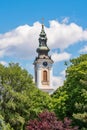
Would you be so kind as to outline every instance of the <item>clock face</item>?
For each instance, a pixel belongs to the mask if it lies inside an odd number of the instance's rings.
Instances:
[[[43,64],[45,67],[49,64],[45,61],[44,60]]]

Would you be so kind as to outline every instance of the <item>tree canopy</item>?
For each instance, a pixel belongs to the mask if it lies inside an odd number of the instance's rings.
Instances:
[[[58,118],[62,120],[62,124],[63,122],[65,117],[70,117],[73,121],[73,125],[79,126],[79,130],[86,130],[87,128],[87,54],[84,54],[74,59],[70,60],[69,66],[67,63],[66,76],[66,78],[64,82],[64,85],[58,88],[51,96],[46,93],[41,91],[37,88],[33,82],[33,77],[24,69],[17,63],[11,63],[7,66],[4,66],[0,64],[0,120],[1,122],[0,127],[4,130],[24,130],[25,128],[26,122],[29,120],[35,121],[41,123],[39,119],[40,119],[39,116],[37,120],[38,113],[41,113],[42,111],[49,110],[49,112],[53,112],[54,111]],[[46,115],[44,119],[47,119]],[[37,121],[35,119],[36,117]]]
[[[85,55],[80,55],[80,56],[74,59],[70,60],[70,64],[71,65],[67,66],[66,75],[66,79],[63,86],[57,89],[57,91],[51,96],[54,98],[58,100],[62,99],[61,98],[61,94],[63,93],[62,98],[64,98],[63,108],[65,107],[64,111],[66,116],[70,117],[71,119],[73,115],[74,120],[75,118],[75,123],[81,127],[79,128],[85,127],[83,128],[87,128],[87,117],[86,119],[87,115],[87,54],[83,54]],[[56,107],[56,112],[58,116],[59,114],[59,110],[57,105]],[[63,105],[62,104],[62,101],[61,101],[59,106]],[[58,103],[57,101],[56,106]],[[63,111],[62,112],[63,114]]]
[[[51,99],[49,95],[43,92],[36,88],[33,82],[32,76],[24,69],[21,68],[18,63],[10,63],[9,66],[6,67],[0,64],[0,113],[4,118],[5,122],[10,124],[12,128],[18,130],[22,130],[26,121],[30,118],[32,119],[40,112],[44,109],[46,109],[50,110],[52,106],[51,103]]]

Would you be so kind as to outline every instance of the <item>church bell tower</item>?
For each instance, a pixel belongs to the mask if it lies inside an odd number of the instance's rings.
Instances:
[[[42,27],[41,32],[39,36],[39,46],[36,51],[37,51],[38,55],[35,60],[34,62],[35,78],[35,82],[37,87],[43,91],[50,93],[54,90],[52,86],[52,69],[53,61],[49,55],[48,54],[48,53],[50,50],[47,45],[47,38],[46,34],[44,30],[44,26],[42,23]]]

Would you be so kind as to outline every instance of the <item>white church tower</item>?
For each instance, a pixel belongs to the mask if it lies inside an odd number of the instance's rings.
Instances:
[[[42,28],[41,32],[39,36],[39,46],[36,51],[37,51],[38,55],[38,58],[37,56],[34,62],[35,78],[35,82],[37,87],[43,91],[50,93],[54,90],[52,84],[52,72],[53,74],[52,69],[53,61],[49,55],[48,54],[48,53],[50,50],[47,45],[47,39],[46,34],[44,30],[44,26],[42,23]]]

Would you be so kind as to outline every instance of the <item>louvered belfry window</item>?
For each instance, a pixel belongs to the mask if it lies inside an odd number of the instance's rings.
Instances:
[[[43,81],[46,82],[47,82],[47,71],[45,69],[43,72]]]

